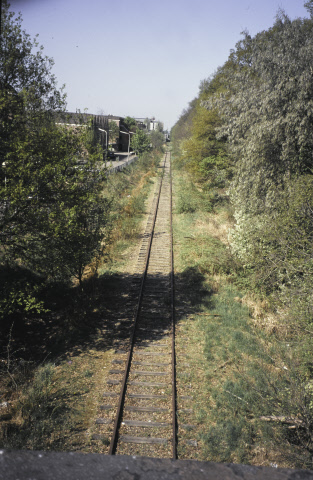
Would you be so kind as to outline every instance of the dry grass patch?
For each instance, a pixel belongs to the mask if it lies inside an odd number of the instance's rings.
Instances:
[[[229,245],[229,233],[234,224],[230,219],[227,223],[221,222],[220,218],[216,215],[211,215],[207,216],[205,220],[201,218],[198,218],[195,223],[195,227],[200,235],[206,234],[204,235],[210,236],[219,240],[226,245]]]
[[[237,301],[248,307],[251,320],[256,327],[265,331],[269,335],[275,334],[282,338],[286,338],[290,335],[292,328],[287,319],[287,312],[280,311],[276,313],[272,310],[267,300],[259,298],[255,295],[247,293],[241,298],[236,298]],[[286,319],[285,323],[281,320]]]

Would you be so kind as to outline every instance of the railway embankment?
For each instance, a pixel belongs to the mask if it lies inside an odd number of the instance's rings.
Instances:
[[[185,370],[177,368],[177,377],[182,376],[185,390],[192,387],[194,399],[192,424],[196,426],[197,448],[192,451],[185,447],[179,454],[181,458],[197,458],[220,462],[248,463],[256,465],[294,468],[299,465],[310,469],[310,433],[306,429],[310,424],[308,384],[303,390],[303,383],[294,374],[298,344],[297,333],[281,320],[288,314],[272,308],[269,300],[251,288],[244,267],[233,253],[229,243],[229,233],[234,224],[231,208],[223,191],[214,198],[181,169],[178,163],[174,176],[174,213],[173,218],[175,263],[177,354],[183,353],[190,366]]]
[[[51,319],[49,330],[50,340],[45,347],[50,359],[28,373],[28,381],[19,384],[21,378],[12,369],[6,377],[6,385],[11,385],[11,392],[2,408],[2,445],[6,448],[21,448],[89,453],[117,453],[122,455],[159,457],[253,465],[275,469],[252,471],[263,479],[271,472],[287,476],[290,472],[279,468],[296,468],[303,450],[294,438],[303,428],[302,421],[291,412],[283,416],[275,413],[276,405],[290,395],[291,383],[286,383],[290,367],[283,354],[281,338],[274,335],[276,319],[267,304],[251,294],[246,286],[240,283],[240,268],[229,247],[228,233],[233,224],[232,214],[227,201],[212,205],[205,193],[181,170],[173,168],[173,194],[170,202],[168,179],[161,185],[161,175],[147,165],[133,176],[125,175],[127,187],[117,175],[114,188],[121,196],[122,208],[116,212],[105,259],[98,267],[98,276],[84,279],[84,299],[75,299],[75,317],[69,308]],[[14,358],[16,345],[12,338],[7,347],[8,355]],[[173,329],[171,312],[174,312],[175,334],[175,352],[171,348]],[[159,217],[151,218],[159,202]],[[150,240],[155,249],[148,253],[146,248]],[[173,266],[170,260],[171,236],[173,248]],[[129,349],[132,336],[135,340],[131,354]],[[51,346],[53,342],[61,354],[57,355]],[[168,167],[158,169],[169,176]],[[135,330],[133,321],[138,313],[138,323]],[[168,229],[172,217],[173,233]],[[249,478],[253,468],[243,474]],[[162,196],[157,200],[156,192],[163,192]],[[282,444],[283,435],[289,440]]]

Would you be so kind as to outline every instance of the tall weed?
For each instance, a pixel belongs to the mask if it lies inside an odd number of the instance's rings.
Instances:
[[[67,409],[61,393],[57,391],[56,387],[53,380],[54,374],[54,364],[47,363],[36,370],[33,380],[24,389],[21,393],[19,400],[14,406],[16,422],[7,425],[2,431],[1,445],[7,448],[20,448],[39,449],[46,448],[49,443],[47,440],[51,435],[62,427]]]

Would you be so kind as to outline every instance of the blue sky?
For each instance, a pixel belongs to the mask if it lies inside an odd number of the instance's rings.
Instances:
[[[240,38],[240,32],[247,30],[253,35],[272,26],[278,9],[282,9],[292,18],[309,16],[304,6],[305,0],[113,0],[11,0],[11,10],[22,13],[24,29],[32,36],[39,34],[39,41],[44,47],[44,53],[55,60],[54,72],[60,85],[66,85],[68,111],[88,109],[89,113],[99,113],[139,117],[155,117],[164,122],[165,127],[171,128],[183,110],[197,94],[200,81],[209,76],[226,61],[230,51]]]

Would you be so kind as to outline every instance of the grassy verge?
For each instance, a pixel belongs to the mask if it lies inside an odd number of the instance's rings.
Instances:
[[[108,236],[108,244],[106,248],[106,255],[101,264],[100,273],[109,270],[113,271],[117,265],[119,270],[122,264],[128,261],[128,257],[132,255],[132,249],[134,246],[134,240],[138,240],[138,235],[143,217],[146,213],[146,200],[153,184],[156,173],[156,157],[149,158],[149,154],[141,158],[141,169],[137,165],[135,170],[124,170],[117,175],[112,176],[107,186],[108,190],[107,194],[112,196],[113,202],[111,214],[110,229]]]
[[[286,327],[277,331],[277,319],[264,300],[258,299],[243,280],[241,266],[233,256],[228,244],[228,232],[232,225],[231,211],[224,201],[223,204],[208,202],[207,194],[191,182],[184,172],[174,170],[174,188],[175,206],[174,225],[177,304],[177,348],[179,364],[186,361],[188,366],[178,366],[179,391],[192,392],[195,402],[193,416],[187,421],[196,425],[193,435],[197,440],[197,447],[189,447],[184,444],[184,435],[180,437],[179,454],[181,458],[196,458],[209,461],[246,463],[271,466],[312,468],[312,409],[311,384],[308,378],[305,384],[297,375],[297,339],[291,336]],[[240,290],[245,283],[245,291]]]
[[[19,283],[28,284],[26,296],[13,298],[20,306],[11,316],[10,309],[1,328],[0,351],[0,446],[6,448],[48,449],[90,452],[94,450],[90,437],[114,349],[120,340],[118,320],[123,311],[125,300],[121,294],[128,286],[130,275],[127,261],[139,243],[141,230],[145,215],[145,204],[151,188],[159,159],[157,155],[144,157],[129,168],[109,177],[106,195],[113,197],[110,226],[105,239],[105,256],[98,265],[98,273],[94,276],[94,264],[85,275],[82,292],[76,285],[51,284],[22,269],[11,270],[7,268],[0,272],[4,279],[17,287],[12,291],[20,292]]]

